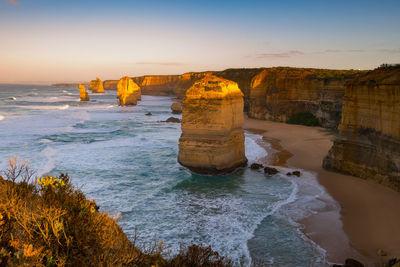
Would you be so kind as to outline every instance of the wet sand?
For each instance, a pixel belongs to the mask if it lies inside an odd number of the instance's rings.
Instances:
[[[322,161],[331,147],[334,136],[325,129],[317,127],[308,127],[246,118],[244,125],[245,130],[262,135],[264,140],[270,144],[273,152],[268,156],[267,160],[270,165],[281,166],[288,166],[292,168],[299,168],[314,172],[317,176],[318,181],[326,190],[327,196],[322,196],[321,200],[332,198],[336,201],[337,205],[330,205],[326,208],[300,222],[304,227],[303,232],[312,240],[327,251],[327,258],[329,262],[338,263],[344,263],[345,258],[353,258],[362,262],[367,266],[382,266],[391,258],[395,257],[400,258],[400,193],[375,183],[351,176],[327,171],[322,168]],[[388,256],[377,256],[377,249],[385,251]]]

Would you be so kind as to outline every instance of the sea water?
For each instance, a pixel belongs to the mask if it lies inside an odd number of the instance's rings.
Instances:
[[[137,106],[118,107],[115,91],[107,91],[103,94],[90,94],[91,102],[80,102],[77,88],[30,85],[0,85],[0,169],[6,169],[8,157],[18,155],[19,159],[26,159],[39,175],[67,173],[72,177],[72,182],[85,193],[88,198],[95,199],[101,210],[121,215],[120,225],[129,238],[136,236],[136,244],[141,247],[148,245],[155,241],[163,241],[172,255],[179,252],[180,246],[194,243],[208,246],[233,260],[237,266],[247,266],[255,262],[270,266],[326,266],[325,252],[304,236],[297,221],[321,208],[318,198],[323,192],[312,173],[302,170],[302,178],[284,176],[291,169],[280,168],[281,173],[270,177],[248,168],[240,169],[229,175],[211,176],[193,174],[177,163],[178,143],[181,132],[180,124],[163,122],[171,115],[170,106],[174,99],[168,97],[143,95]],[[265,149],[260,146],[261,138],[256,134],[245,133],[246,154],[250,165],[266,155]],[[153,116],[145,116],[150,111]]]

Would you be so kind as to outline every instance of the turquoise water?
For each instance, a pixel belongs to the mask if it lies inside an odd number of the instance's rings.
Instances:
[[[56,175],[62,172],[70,174],[73,182],[90,198],[95,200],[102,210],[121,215],[120,225],[131,239],[137,230],[139,246],[161,239],[174,254],[178,251],[181,243],[187,244],[194,243],[207,245],[233,259],[237,265],[248,266],[252,260],[261,261],[272,266],[325,266],[325,252],[309,240],[302,234],[296,221],[306,216],[321,207],[317,196],[323,192],[311,173],[304,172],[302,179],[290,178],[279,174],[268,179],[263,173],[244,168],[226,176],[207,176],[193,174],[177,163],[178,143],[180,132],[180,124],[162,122],[171,116],[170,107],[173,100],[167,97],[144,96],[136,107],[118,107],[114,91],[108,91],[104,94],[92,94],[89,103],[79,102],[78,90],[74,88],[61,88],[33,85],[0,85],[0,166],[3,170],[7,165],[7,157],[17,155],[28,160],[32,167],[38,171],[38,175],[49,173]],[[260,145],[261,139],[257,135],[246,133],[246,154],[250,164],[265,156],[266,152]],[[144,116],[149,111],[154,116]],[[289,169],[281,169],[285,174]]]

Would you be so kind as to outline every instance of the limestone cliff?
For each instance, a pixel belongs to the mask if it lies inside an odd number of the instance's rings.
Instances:
[[[84,85],[80,84],[79,84],[78,88],[79,88],[80,97],[80,101],[89,101],[89,96]]]
[[[89,84],[89,89],[93,90],[92,91],[92,93],[104,93],[104,89],[103,84],[100,79],[101,78],[96,78],[96,80],[92,80]]]
[[[183,98],[186,90],[195,82],[209,74],[210,74],[236,82],[244,94],[245,108],[248,112],[248,116],[253,118],[286,122],[292,115],[302,112],[308,112],[316,116],[323,127],[336,128],[340,121],[341,114],[342,100],[344,93],[344,83],[360,74],[362,72],[356,71],[293,68],[285,67],[278,67],[276,68],[232,69],[214,72],[187,73],[182,75],[145,76],[133,78],[135,82],[139,84],[143,90],[143,94],[160,95],[171,95]]]
[[[369,179],[388,186],[400,192],[400,67],[387,68],[379,68],[368,73],[354,80],[347,83],[345,94],[343,100],[343,113],[341,122],[339,127],[340,135],[335,141],[328,155],[324,160],[323,165],[325,168],[351,174],[365,179]]]
[[[228,172],[247,163],[244,147],[244,134],[242,126],[244,120],[243,109],[243,95],[238,87],[237,83],[211,75],[207,75],[206,77],[196,82],[187,91],[183,103],[182,112],[182,134],[179,141],[179,150],[178,161],[183,165],[195,172],[212,174]]]
[[[138,100],[140,100],[140,87],[130,78],[125,76],[121,78],[117,85],[117,97],[121,106],[128,105],[136,105]]]
[[[120,80],[106,80],[103,82],[103,86],[105,90],[117,90],[117,85],[119,81]]]

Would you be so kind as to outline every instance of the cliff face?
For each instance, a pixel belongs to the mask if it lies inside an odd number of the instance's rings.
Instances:
[[[247,163],[244,147],[244,134],[242,126],[244,120],[243,111],[243,95],[238,87],[237,83],[210,75],[195,83],[187,92],[183,102],[182,125],[182,134],[179,141],[179,150],[178,161],[183,165],[196,172],[213,174],[214,173],[224,173],[232,170]]]
[[[92,91],[92,93],[104,93],[104,89],[103,84],[100,79],[101,78],[96,78],[96,80],[92,80],[89,84],[89,89],[93,90]]]
[[[308,112],[316,116],[323,127],[336,128],[340,121],[341,110],[342,106],[342,98],[344,94],[344,82],[357,76],[361,72],[355,71],[327,70],[317,69],[288,68],[258,68],[254,69],[228,69],[223,71],[215,72],[188,73],[181,75],[147,76],[133,78],[135,82],[141,86],[144,94],[159,95],[171,95],[183,98],[186,90],[195,82],[209,74],[236,82],[244,95],[244,103],[245,107],[248,111],[248,116],[253,118],[285,122],[289,119],[291,115],[302,112]]]
[[[89,96],[84,85],[80,84],[79,83],[78,89],[79,87],[80,97],[80,101],[89,101]]]
[[[103,82],[103,86],[105,90],[117,90],[117,85],[119,81],[120,80],[106,80]]]
[[[192,86],[194,82],[204,77],[207,73],[186,73],[181,75],[164,75],[148,76],[134,77],[133,80],[141,87],[143,94],[152,95],[167,95],[176,96],[182,98],[184,97],[186,90]]]
[[[351,174],[365,179],[369,179],[388,186],[400,192],[400,67],[395,68],[381,68],[370,72],[348,83],[346,87],[345,95],[343,99],[343,113],[341,123],[339,127],[340,135],[334,142],[333,146],[329,152],[328,156],[324,159],[323,166],[328,169],[335,170]]]
[[[122,77],[124,78],[121,78],[117,85],[118,90],[117,91],[117,97],[121,106],[128,105],[135,105],[137,104],[137,100],[141,100],[140,92],[140,88],[131,78],[127,77]]]
[[[356,76],[358,72],[354,71],[324,70],[314,69],[281,68],[271,68],[263,70],[252,78],[249,93],[249,106],[248,115],[253,118],[285,122],[293,115],[298,113],[305,112],[311,113],[317,118],[323,127],[334,128],[339,124],[342,105],[342,98],[344,94],[344,85],[347,80]]]

